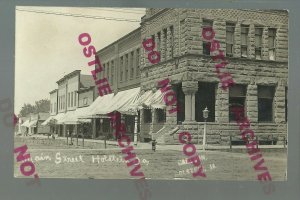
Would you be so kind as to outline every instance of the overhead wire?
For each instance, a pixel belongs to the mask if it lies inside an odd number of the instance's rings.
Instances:
[[[108,17],[98,16],[90,15],[76,14],[61,12],[48,11],[36,10],[32,10],[22,9],[16,8],[16,10],[24,12],[29,12],[41,14],[57,15],[62,16],[75,17],[82,18],[99,19],[107,20],[118,21],[136,22],[140,22],[140,20],[132,19],[120,18]]]

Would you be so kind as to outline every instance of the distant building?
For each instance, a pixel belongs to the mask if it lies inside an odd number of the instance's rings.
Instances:
[[[50,92],[50,116],[44,124],[44,125],[48,124],[52,124],[51,132],[56,133],[60,136],[66,136],[67,133],[72,134],[77,134],[77,124],[79,124],[79,121],[76,115],[80,103],[79,100],[80,100],[78,91],[83,90],[81,89],[89,88],[94,85],[94,81],[91,75],[86,75],[80,74],[82,70],[76,70],[66,75],[57,81],[58,88]],[[94,101],[89,99],[89,102]]]

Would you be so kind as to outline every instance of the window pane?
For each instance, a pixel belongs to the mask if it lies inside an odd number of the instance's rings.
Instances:
[[[257,47],[261,47],[262,43],[262,37],[257,35],[255,37],[255,46]]]
[[[247,47],[241,47],[241,53],[242,57],[247,57]]]
[[[229,93],[229,97],[245,97],[246,95],[246,90],[247,90],[245,85],[234,85],[230,87]]]
[[[226,54],[229,55],[227,54],[232,55],[233,53],[233,47],[232,49],[233,45],[231,44],[226,44]]]
[[[272,122],[273,120],[272,111],[273,113],[273,99],[258,98],[258,121],[261,122]]]
[[[262,60],[261,59],[261,48],[256,48],[255,51],[255,55],[256,59]]]
[[[247,98],[243,97],[230,97],[229,100],[229,121],[236,121],[236,113],[231,111],[234,110],[232,109],[239,107],[239,108],[243,108],[244,111],[245,109],[245,99]],[[243,113],[239,116],[244,117],[245,117],[245,113]]]
[[[273,86],[258,86],[258,98],[266,98],[273,99],[274,95],[275,87]]]

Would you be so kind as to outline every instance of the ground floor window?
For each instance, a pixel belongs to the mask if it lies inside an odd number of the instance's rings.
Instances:
[[[209,122],[214,122],[215,120],[215,102],[216,90],[217,84],[213,83],[203,82],[198,82],[198,90],[195,95],[195,120],[198,122],[204,122],[205,120],[203,117],[203,110],[207,107],[208,111],[209,109],[209,114],[207,120]]]
[[[247,86],[245,85],[239,85],[237,84],[230,87],[229,92],[229,121],[231,122],[236,120],[235,118],[235,114],[232,110],[237,107],[242,108],[244,109],[242,110],[246,111],[245,103],[246,99]],[[242,116],[240,117],[245,117],[245,112],[244,112]]]
[[[273,122],[273,102],[275,90],[275,87],[273,86],[258,86],[258,122]]]

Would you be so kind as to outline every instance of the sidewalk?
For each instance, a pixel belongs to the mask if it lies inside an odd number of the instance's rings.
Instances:
[[[156,148],[158,150],[171,150],[182,151],[183,149],[183,145],[181,144],[166,144],[164,145],[157,145]],[[230,151],[230,146],[208,145],[207,144],[205,150],[220,151],[224,150],[229,151]],[[259,145],[258,148],[261,149],[283,149],[285,145]],[[134,148],[137,149],[152,149],[152,144],[150,143],[144,143],[138,142],[136,147],[135,145]],[[104,140],[87,139],[83,139],[85,143],[96,143],[105,145],[104,144]],[[231,147],[234,150],[246,150],[246,149],[245,145],[235,145]],[[48,137],[43,135],[34,135],[30,137],[26,137],[22,136],[19,138],[36,138],[47,139]],[[114,146],[118,147],[118,142],[116,141],[111,141],[107,140],[106,143],[107,145]],[[197,150],[198,151],[202,151],[202,150],[203,145],[198,144],[194,144]],[[65,137],[56,137],[55,140],[65,140],[66,142],[67,138]],[[79,138],[78,141],[81,142],[83,138]],[[76,138],[73,138],[73,142],[76,141]],[[48,140],[52,140],[51,136]],[[133,141],[131,145],[134,145]],[[70,137],[68,140],[70,141]]]

